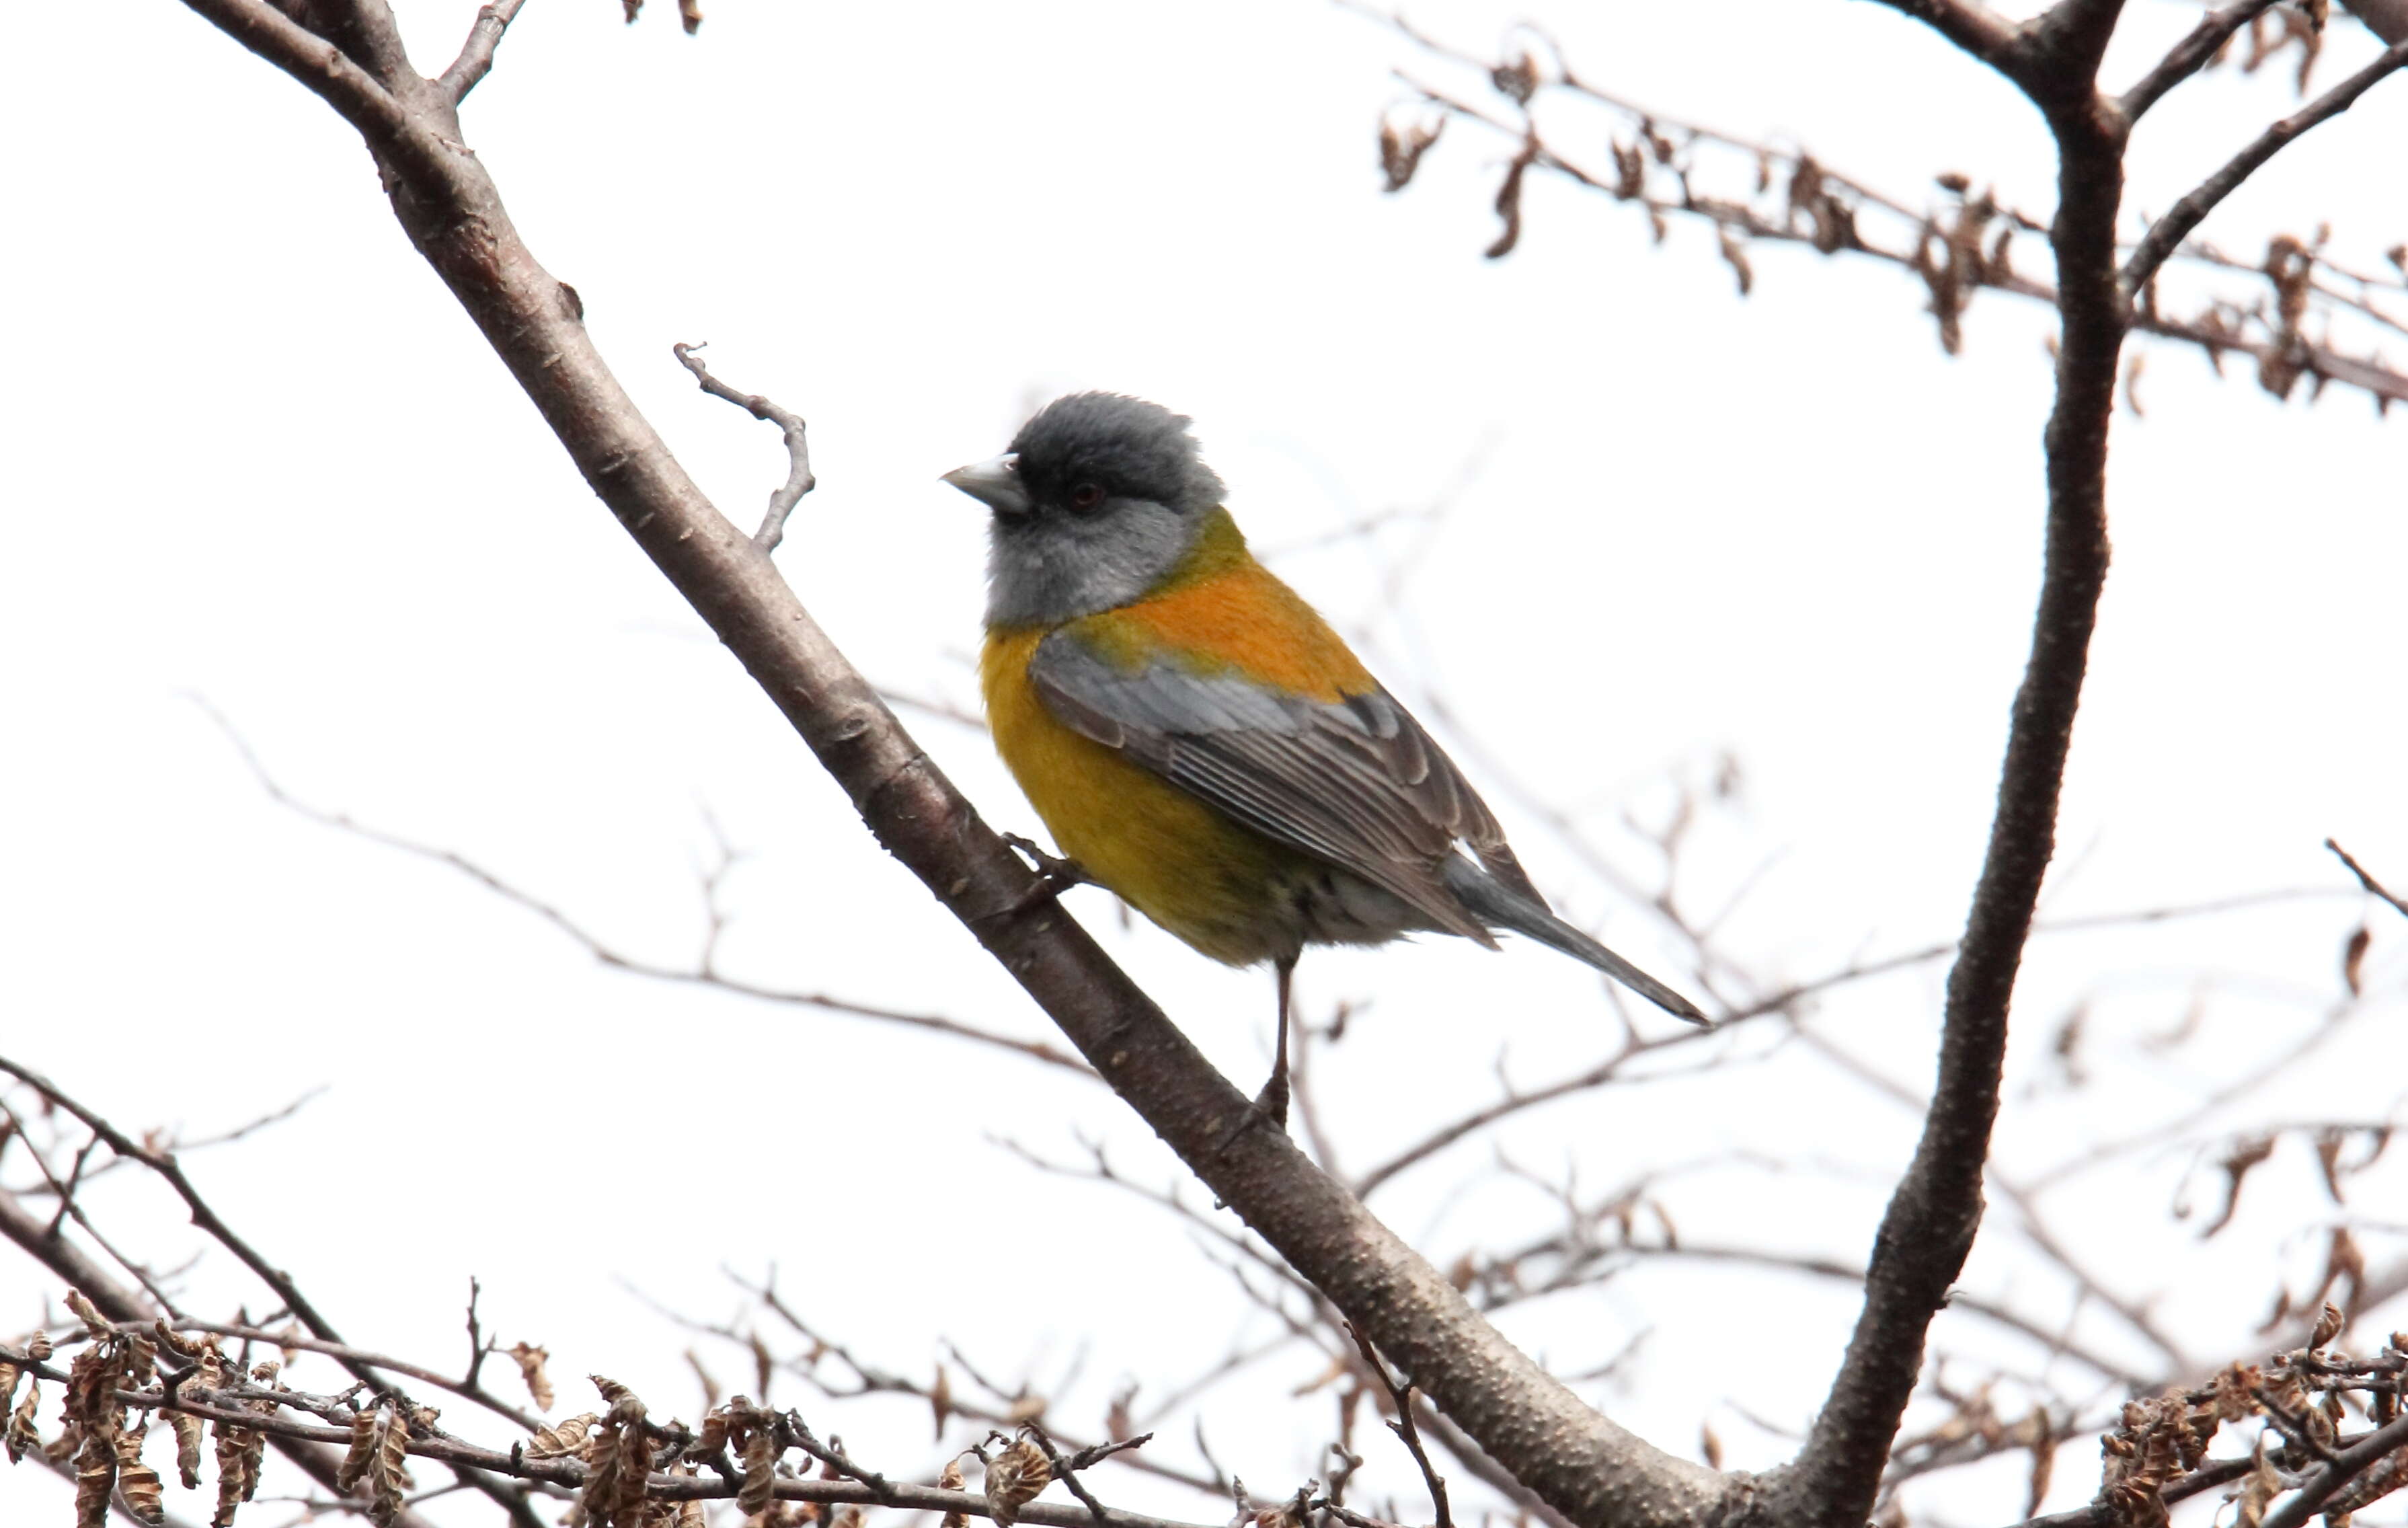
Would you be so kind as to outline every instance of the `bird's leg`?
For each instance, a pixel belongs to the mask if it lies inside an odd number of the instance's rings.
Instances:
[[[1291,1091],[1287,1056],[1291,981],[1296,959],[1293,956],[1275,961],[1278,1010],[1276,1030],[1277,1058],[1272,1074],[1255,1098],[1224,1136],[1215,1150],[1215,1157],[1226,1153],[1250,1127],[1262,1122],[1284,1133]]]
[[[1275,1061],[1273,1071],[1254,1102],[1254,1109],[1284,1131],[1291,1093],[1288,1059],[1288,1036],[1291,1002],[1291,986],[1296,959],[1292,957],[1275,962],[1278,1014],[1276,1025]]]
[[[1039,903],[1054,901],[1070,887],[1083,884],[1098,884],[1077,861],[1050,854],[1033,841],[1018,834],[1002,834],[1004,842],[1029,860],[1037,874],[1037,880],[999,911],[999,915],[1016,914]]]

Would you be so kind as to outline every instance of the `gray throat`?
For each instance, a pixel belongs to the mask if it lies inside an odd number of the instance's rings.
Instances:
[[[997,516],[990,524],[988,626],[1008,627],[1049,626],[1133,603],[1155,586],[1181,560],[1197,534],[1202,515],[1184,515],[1156,502],[1131,499],[1114,501],[1086,519],[1044,513],[1019,521]]]

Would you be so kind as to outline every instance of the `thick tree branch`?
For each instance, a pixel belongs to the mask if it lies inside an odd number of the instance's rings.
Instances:
[[[2121,276],[2122,290],[2128,298],[2138,293],[2165,261],[2218,204],[2285,147],[2318,124],[2347,110],[2370,87],[2408,64],[2408,42],[2401,42],[2301,109],[2270,125],[2258,138],[2156,220],[2125,264]]]
[[[382,111],[346,111],[380,157],[411,147],[413,170],[389,186],[407,234],[451,288],[620,523],[752,675],[841,786],[874,834],[1032,995],[1109,1083],[1216,1192],[1351,1318],[1495,1459],[1584,1528],[1642,1528],[1691,1521],[1722,1490],[1715,1474],[1656,1449],[1598,1415],[1484,1322],[1450,1285],[1281,1134],[1257,1128],[1232,1134],[1250,1104],[1056,906],[1017,904],[1033,877],[938,770],[811,619],[764,554],[705,498],[620,386],[587,335],[574,299],[523,244],[481,164],[467,152],[419,153],[440,129],[456,141],[456,116],[432,85],[412,90],[406,122]],[[315,87],[323,58],[271,27],[244,0],[189,0],[228,30]]]
[[[1920,1374],[1926,1333],[1969,1254],[1982,1214],[1982,1181],[1998,1095],[2014,986],[2053,846],[2057,804],[2108,557],[2104,493],[2107,440],[2126,311],[2116,286],[2114,229],[2122,185],[2123,120],[2109,103],[2068,110],[2042,101],[2057,140],[2059,205],[2051,237],[2059,269],[2061,326],[2055,406],[2045,433],[2047,507],[2042,584],[2027,669],[2014,702],[1990,839],[1946,991],[1937,1080],[1918,1148],[1884,1217],[1867,1276],[1865,1303],[1837,1379],[1799,1458],[1775,1491],[1791,1521],[1840,1528],[1861,1525],[1870,1508],[1896,1431]]]
[[[2020,84],[2029,69],[2029,57],[2024,33],[2016,24],[1983,5],[1968,0],[1883,0],[1893,8],[1930,26],[1963,50]]]

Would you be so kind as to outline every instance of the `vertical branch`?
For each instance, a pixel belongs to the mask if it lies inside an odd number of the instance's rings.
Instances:
[[[2109,555],[2105,522],[2106,445],[2128,311],[2118,290],[2114,234],[2128,123],[2119,108],[2096,94],[2095,71],[2117,12],[2099,0],[2068,0],[2027,29],[2035,54],[2010,73],[2045,114],[2059,149],[2058,209],[2050,236],[2059,272],[2060,330],[2054,406],[2045,433],[2047,502],[2042,582],[2025,674],[2015,698],[1989,840],[1946,992],[1936,1084],[1918,1147],[1883,1218],[1867,1276],[1865,1302],[1839,1373],[1800,1454],[1774,1490],[1773,1518],[1825,1528],[1857,1528],[1870,1513],[1893,1439],[1921,1371],[1927,1332],[1970,1252],[1983,1213],[1982,1177],[1998,1102],[2013,988],[2053,845],[2062,779]]]

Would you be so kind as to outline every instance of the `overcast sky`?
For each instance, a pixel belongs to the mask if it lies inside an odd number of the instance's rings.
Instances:
[[[208,1133],[325,1088],[293,1121],[195,1161],[233,1219],[299,1276],[356,1341],[449,1363],[471,1273],[504,1339],[548,1344],[566,1410],[589,1369],[634,1385],[659,1411],[697,1411],[685,1342],[637,1297],[715,1318],[768,1265],[832,1333],[924,1377],[951,1336],[985,1367],[1054,1386],[1084,1348],[1062,1417],[1090,1430],[1124,1376],[1159,1391],[1217,1358],[1248,1319],[1168,1216],[1034,1175],[994,1143],[1071,1160],[1082,1135],[1150,1183],[1176,1164],[1099,1088],[910,1031],[684,990],[598,968],[580,947],[459,874],[301,819],[265,799],[208,705],[304,800],[501,873],[629,951],[682,961],[698,947],[712,822],[747,854],[725,885],[724,969],[746,978],[1043,1033],[1041,1017],[860,828],[841,795],[635,550],[394,226],[357,139],[313,97],[168,2],[20,7],[16,86],[0,98],[15,235],[3,246],[7,555],[0,558],[0,1046],[130,1125]],[[1359,16],[1310,5],[716,5],[694,39],[666,0],[624,27],[608,0],[533,0],[464,115],[523,232],[673,449],[729,513],[749,519],[783,471],[774,433],[698,393],[668,353],[705,339],[725,379],[804,412],[820,482],[778,561],[839,644],[881,683],[973,707],[983,526],[938,473],[999,450],[1027,408],[1079,388],[1134,391],[1192,414],[1232,510],[1409,701],[1443,698],[1450,729],[1541,885],[1641,964],[1674,947],[1644,911],[1587,869],[1526,802],[1572,811],[1607,856],[1648,882],[1657,868],[1620,814],[1653,818],[1727,754],[1744,782],[1701,830],[1684,889],[1708,912],[1768,863],[1725,945],[1768,979],[1807,976],[1954,933],[1972,883],[2037,578],[2046,311],[1988,294],[1947,359],[1912,277],[1870,263],[1759,248],[1744,301],[1700,230],[1535,177],[1520,249],[1482,254],[1508,144],[1457,125],[1405,195],[1383,196],[1378,115],[1398,98],[1392,67],[1448,75]],[[2026,976],[2013,1094],[2045,1073],[2065,1012],[2091,1001],[2102,1081],[2009,1114],[2000,1160],[2038,1173],[2082,1143],[2178,1113],[2298,1044],[2359,914],[2326,836],[2406,882],[2399,635],[2407,565],[2398,423],[2359,396],[2279,403],[2243,363],[2143,346],[2145,418],[2119,411],[2110,469],[2114,562],[2062,821],[2061,915],[2298,887],[2334,892],[2236,917],[2042,943]],[[1698,0],[1540,11],[1585,75],[1678,117],[1796,145],[1917,206],[1959,170],[2044,219],[2052,166],[2037,117],[2001,83],[1881,6]],[[1915,1117],[1774,1034],[1713,1042],[1751,1065],[1591,1097],[1525,1119],[1503,1138],[1516,1162],[1598,1189],[1651,1168],[1685,1232],[1860,1258]],[[1455,941],[1308,958],[1300,994],[1369,1004],[1326,1073],[1337,1138],[1359,1167],[1494,1091],[1596,1059],[1619,1031],[1582,968],[1525,944],[1490,956]],[[1667,1448],[1710,1421],[1731,1464],[1778,1461],[1854,1319],[1850,1291],[1694,1269],[1643,1271],[1532,1314],[1513,1334],[1567,1369],[1654,1333],[1645,1365],[1583,1389]],[[2304,1152],[2277,1159],[2286,1186],[2206,1249],[2166,1216],[2192,1160],[2179,1146],[2074,1189],[2061,1213],[2208,1358],[2246,1341],[2285,1275],[2322,1254]],[[2204,231],[2253,258],[2272,234],[2331,224],[2337,248],[2370,268],[2408,232],[2408,82],[2302,140]],[[1213,967],[1096,892],[1069,902],[1206,1049],[1250,1088],[1267,1063],[1269,978]],[[2369,981],[2394,996],[2266,1102],[2268,1116],[2381,1117],[2398,1102],[2408,929],[2378,926]],[[2291,103],[2274,72],[2186,89],[2133,148],[2129,207],[2158,209]],[[1381,1207],[1403,1233],[1450,1261],[1465,1247],[1544,1230],[1537,1190],[1498,1180],[1484,1146],[1401,1178]],[[1302,1355],[1200,1408],[1217,1454],[1271,1488],[1316,1469],[1323,1412],[1264,1403],[1315,1377]],[[1927,1085],[1940,973],[1928,968],[1834,997],[1822,1031],[1908,1088]],[[1038,828],[977,729],[908,712],[905,720],[993,823]],[[924,1409],[833,1413],[870,1455],[907,1474],[932,1465]],[[2110,75],[2127,79],[2196,16],[2172,0],[2135,0]],[[99,1200],[172,1263],[193,1245],[157,1199],[119,1178]],[[468,0],[399,7],[419,63],[432,72],[467,29]],[[1995,1236],[1968,1279],[2079,1319]],[[64,1521],[66,1491],[31,1470],[0,1473],[0,1513]],[[1418,7],[1415,18],[1476,50],[1514,14],[1478,4]],[[0,1331],[33,1321],[54,1285],[0,1259]],[[2142,1041],[2209,998],[2203,1040],[2160,1058]],[[1123,1476],[1114,1500],[1208,1517],[1211,1509]],[[2003,1521],[2019,1489],[1976,1493],[1955,1521]],[[2374,50],[2337,22],[2322,79]],[[2095,1485],[2087,1449],[2069,1450],[2057,1505]],[[1364,516],[1451,504],[1366,536],[1327,538]],[[1949,1338],[2005,1364],[2033,1361],[1969,1326]],[[206,1268],[202,1305],[257,1296]],[[1604,164],[1606,119],[1565,119]]]

